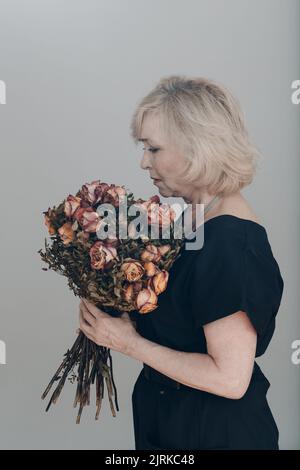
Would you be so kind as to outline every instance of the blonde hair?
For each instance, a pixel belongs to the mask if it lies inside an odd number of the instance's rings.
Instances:
[[[152,91],[140,101],[135,111],[130,125],[131,135],[137,145],[141,134],[142,123],[145,115],[151,114],[159,119],[160,128],[168,143],[175,149],[181,152],[186,159],[186,166],[183,178],[187,183],[192,183],[201,188],[205,187],[210,194],[217,194],[225,196],[235,192],[250,184],[254,176],[258,159],[261,155],[259,151],[250,141],[239,102],[226,87],[208,79],[200,77],[191,78],[181,75],[162,77]]]

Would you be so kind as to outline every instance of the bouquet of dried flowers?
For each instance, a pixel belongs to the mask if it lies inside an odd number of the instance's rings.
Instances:
[[[157,308],[158,297],[166,288],[168,282],[169,270],[180,253],[182,240],[174,238],[174,224],[175,214],[168,204],[162,204],[157,194],[147,200],[139,199],[135,200],[132,193],[123,186],[118,186],[97,180],[83,185],[75,196],[70,195],[57,206],[44,212],[44,220],[50,236],[51,244],[45,238],[45,249],[38,251],[43,261],[48,264],[48,269],[54,270],[67,278],[69,287],[76,296],[85,298],[112,316],[120,316],[124,312],[146,314]],[[112,415],[116,416],[113,400],[114,395],[116,409],[119,411],[116,388],[113,376],[112,359],[109,348],[97,345],[80,332],[73,345],[65,354],[63,360],[43,394],[42,399],[46,397],[55,382],[58,382],[50,398],[46,411],[56,403],[67,378],[71,383],[78,382],[73,407],[79,406],[76,423],[80,422],[83,407],[90,404],[90,386],[95,383],[96,393],[96,412],[95,419],[98,419],[104,392],[104,378],[106,384]],[[150,239],[149,232],[154,226],[159,232],[159,238]],[[141,214],[137,221],[136,212]]]

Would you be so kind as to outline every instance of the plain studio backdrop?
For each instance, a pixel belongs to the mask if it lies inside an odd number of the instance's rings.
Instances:
[[[129,135],[130,119],[137,103],[164,75],[177,74],[208,77],[228,86],[241,102],[250,135],[264,156],[253,184],[243,191],[266,228],[273,251],[285,282],[285,289],[273,339],[265,355],[257,360],[271,384],[267,397],[279,428],[281,449],[300,449],[300,366],[292,362],[292,343],[300,338],[299,299],[299,244],[300,234],[299,211],[299,126],[300,105],[291,103],[292,82],[300,78],[300,2],[296,0],[108,0],[0,0],[0,78],[6,85],[6,104],[0,104],[1,206],[1,296],[0,339],[6,343],[6,365],[0,365],[0,445],[2,449],[134,449],[131,397],[133,385],[143,364],[112,351],[120,409],[116,418],[112,417],[107,397],[103,403],[99,421],[94,421],[94,403],[84,410],[81,425],[75,425],[76,411],[72,406],[76,385],[67,384],[57,404],[45,413],[46,401],[41,401],[41,394],[69,346],[73,343],[78,322],[78,300],[69,289],[65,278],[52,271],[45,272],[37,251],[44,246],[46,234],[42,212],[76,191],[83,183],[98,179],[125,185],[139,197],[149,197],[157,192],[146,172],[139,167],[141,157]]]

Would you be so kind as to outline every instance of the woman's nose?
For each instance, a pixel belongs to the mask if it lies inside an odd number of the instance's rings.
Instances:
[[[146,150],[143,154],[143,156],[141,160],[140,167],[145,170],[149,169],[151,167],[150,163],[150,159],[147,151]]]

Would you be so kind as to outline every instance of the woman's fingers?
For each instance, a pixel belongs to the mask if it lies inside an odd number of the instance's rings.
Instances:
[[[89,325],[83,316],[82,311],[80,311],[79,319],[80,327],[81,330],[88,338],[93,340],[94,334],[93,336],[94,331],[93,327]]]
[[[103,316],[107,315],[107,314],[90,302],[88,301],[84,298],[81,299],[86,308],[90,313],[92,315],[97,319],[98,317],[102,315]]]
[[[96,320],[84,306],[81,306],[80,309],[80,318],[83,323],[91,327],[94,327],[96,323]]]

